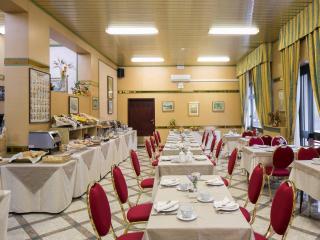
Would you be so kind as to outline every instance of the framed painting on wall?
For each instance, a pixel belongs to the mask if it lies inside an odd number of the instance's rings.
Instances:
[[[113,99],[113,78],[109,76],[107,76],[107,87],[108,99]]]
[[[223,101],[213,101],[212,104],[212,111],[215,112],[224,112],[225,110],[225,102]]]
[[[188,105],[188,115],[191,116],[199,116],[199,104],[200,106],[199,102],[189,102]]]
[[[45,123],[50,122],[51,114],[50,112],[51,100],[50,73],[44,72],[31,68],[29,70],[29,123]]]
[[[113,100],[108,100],[107,105],[108,109],[108,113],[109,115],[113,114]]]
[[[92,97],[92,109],[94,110],[98,110],[99,108],[99,98],[97,97]]]
[[[162,112],[173,112],[174,110],[174,102],[172,101],[163,101],[162,104]]]
[[[79,98],[77,97],[69,96],[69,114],[78,114],[79,112]]]

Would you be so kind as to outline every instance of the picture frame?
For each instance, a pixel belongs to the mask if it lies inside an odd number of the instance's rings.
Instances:
[[[107,76],[107,98],[109,99],[113,99],[113,78],[111,76]]]
[[[174,112],[174,101],[162,101],[162,112]]]
[[[113,101],[114,100],[110,99],[108,100],[107,101],[107,107],[108,107],[107,111],[109,115],[113,114]]]
[[[225,102],[223,101],[213,101],[212,104],[212,112],[224,112],[225,110]]]
[[[5,87],[4,86],[0,86],[0,101],[4,101],[5,99]]]
[[[92,97],[92,110],[98,110],[99,108],[99,98],[97,97]]]
[[[198,117],[199,115],[199,107],[200,103],[198,102],[189,102],[188,105],[188,115],[194,117]]]
[[[51,121],[51,91],[50,74],[33,68],[29,68],[29,124],[38,123],[47,123]]]
[[[69,97],[69,114],[78,114],[79,112],[79,99],[78,97],[70,96]]]

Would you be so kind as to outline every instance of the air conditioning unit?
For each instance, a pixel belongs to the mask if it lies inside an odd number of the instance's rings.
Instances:
[[[176,74],[174,75],[175,74],[171,75],[171,81],[174,82],[189,82],[191,79],[191,75],[187,74]]]

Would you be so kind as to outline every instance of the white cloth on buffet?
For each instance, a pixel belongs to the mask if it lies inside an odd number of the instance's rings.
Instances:
[[[0,239],[5,240],[7,240],[7,234],[8,218],[10,202],[10,191],[4,190],[0,190]]]

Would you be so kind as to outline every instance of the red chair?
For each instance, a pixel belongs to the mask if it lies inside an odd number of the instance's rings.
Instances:
[[[257,129],[255,127],[252,132],[253,136],[257,136]]]
[[[255,240],[267,240],[271,236],[273,232],[279,235],[282,235],[282,240],[286,238],[288,231],[292,223],[294,217],[295,203],[295,187],[293,182],[286,180],[279,187],[276,192],[272,203],[270,215],[270,224],[268,228],[267,233],[263,236],[258,233],[254,232]]]
[[[314,148],[317,150],[317,151],[320,156],[320,146],[317,147]]]
[[[221,177],[227,187],[230,187],[231,185],[232,176],[235,165],[237,158],[238,154],[238,150],[236,147],[232,152],[229,158],[228,163],[228,167],[227,172],[228,170],[228,176],[227,174],[226,178]]]
[[[154,138],[153,136],[150,136],[150,141],[151,147],[153,154],[154,158],[156,159],[160,157],[160,154],[161,153],[157,152],[155,139]]]
[[[159,131],[156,131],[157,137],[158,135],[159,144],[161,144],[162,143],[160,133]]]
[[[158,165],[159,160],[156,158],[154,158],[152,151],[152,149],[150,141],[147,139],[145,139],[145,146],[147,153],[149,157],[149,159],[153,167],[159,166]]]
[[[269,135],[265,135],[261,137],[262,141],[263,139],[264,145],[268,145],[271,146],[272,137]]]
[[[212,139],[209,152],[206,153],[208,158],[210,158],[211,159],[213,155],[214,147],[215,147],[216,139],[217,138],[215,134],[214,134]]]
[[[156,131],[154,131],[153,134],[154,140],[155,138],[156,146],[158,147],[158,151],[161,152],[163,150],[164,146],[164,145],[161,144],[159,138],[159,137]]]
[[[294,153],[292,149],[288,146],[280,146],[274,151],[273,156],[273,166],[267,166],[265,167],[268,184],[270,199],[272,199],[271,189],[270,182],[270,178],[271,176],[280,177],[289,177],[290,173],[289,168],[288,170],[289,165],[293,162],[294,158]]]
[[[101,238],[107,235],[111,228],[112,234],[114,239],[119,240],[141,240],[143,237],[143,232],[126,233],[118,237],[116,235],[112,223],[111,212],[109,202],[104,190],[99,183],[95,182],[88,186],[87,195],[87,206],[90,222],[94,230],[97,239],[101,240]]]
[[[152,189],[154,184],[154,178],[148,178],[142,179],[141,176],[141,172],[140,163],[136,151],[132,150],[130,152],[131,163],[136,175],[136,178],[139,189],[140,190],[136,203],[138,203],[141,196],[145,189]]]
[[[251,138],[250,138],[249,142],[249,146],[258,145],[264,145],[264,144],[263,140],[259,137],[253,137]]]
[[[248,197],[244,205],[244,207],[240,207],[240,209],[242,213],[246,219],[252,225],[254,221],[256,216],[257,206],[258,201],[261,194],[263,190],[264,182],[264,169],[261,163],[259,163],[254,169],[250,177],[248,188]],[[249,212],[246,208],[249,201],[250,201],[250,203],[254,204],[254,207],[252,217]]]
[[[203,144],[205,139],[206,133],[206,131],[204,131],[202,136],[202,140],[201,143]]]
[[[202,150],[205,151],[207,146],[210,134],[209,132],[207,133],[206,134],[205,139],[203,145],[202,146]]]
[[[131,204],[128,200],[128,190],[125,178],[124,177],[121,170],[118,166],[114,165],[113,164],[111,171],[113,187],[120,205],[122,214],[123,214],[123,218],[126,224],[125,234],[127,232],[131,225],[144,223],[148,220],[153,206],[152,203],[148,203],[140,204],[133,206]],[[126,211],[125,213],[124,204],[128,203],[129,207],[129,208],[126,214]]]
[[[287,141],[281,136],[276,136],[275,138],[274,136],[271,142],[271,146],[287,145]]]
[[[224,140],[220,139],[217,145],[215,155],[215,163],[217,164],[219,158],[223,145],[223,141]]]
[[[245,131],[242,133],[242,137],[248,137],[246,136],[252,137],[253,136],[253,132],[251,131]]]

